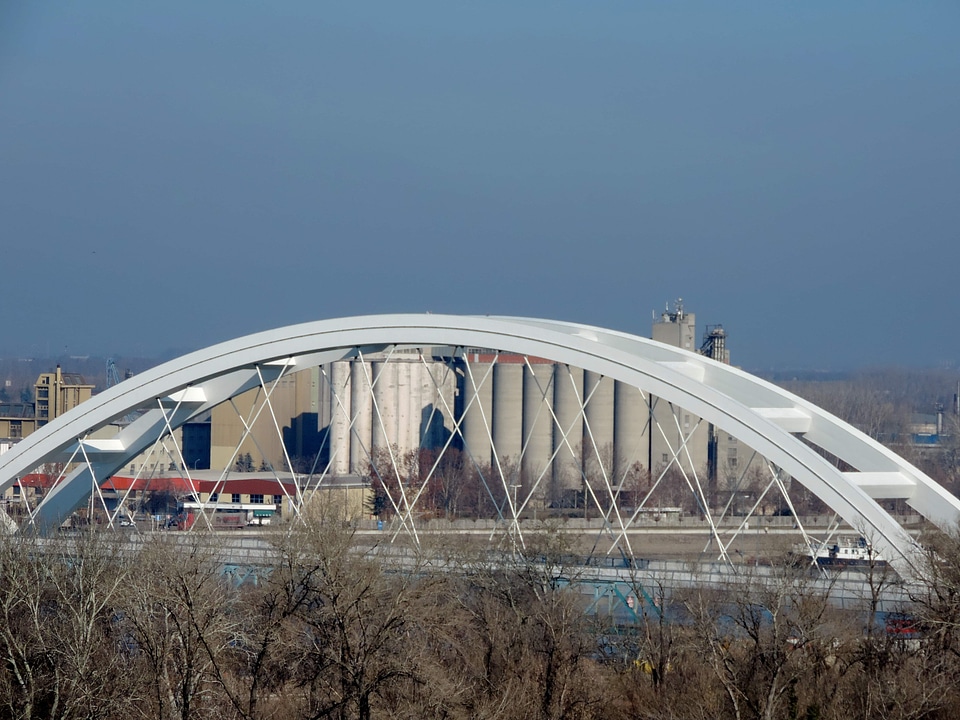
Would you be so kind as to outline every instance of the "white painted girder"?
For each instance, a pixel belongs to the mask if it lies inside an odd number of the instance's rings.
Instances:
[[[596,340],[627,352],[644,354],[669,367],[684,362],[700,368],[699,374],[687,368],[684,374],[701,378],[702,382],[792,433],[801,433],[804,439],[842,460],[861,473],[899,473],[903,478],[890,496],[877,495],[877,499],[904,499],[923,516],[943,527],[954,528],[960,520],[960,506],[956,497],[895,453],[834,416],[802,398],[738,369],[674,347],[656,344],[652,341],[623,333],[568,323],[560,323],[579,332],[586,332]],[[544,321],[516,317],[517,322],[538,324]],[[905,497],[905,486],[910,486],[913,490]]]
[[[916,492],[917,484],[899,472],[850,472],[843,473],[844,477],[862,489],[871,497],[875,499],[911,499]]]
[[[84,423],[98,417],[121,417],[131,411],[145,408],[142,400],[134,399],[138,404],[117,414],[106,407],[91,407],[98,401],[106,406],[118,403],[116,399],[101,400],[107,393],[100,394],[49,424],[7,453],[0,457],[0,486],[3,490],[21,475],[46,461],[79,462],[84,460],[84,451],[89,464],[84,463],[46,494],[35,516],[35,524],[42,532],[58,525],[89,497],[94,476],[100,484],[119,471],[132,459],[150,447],[170,428],[175,430],[194,417],[239,394],[259,385],[261,375],[270,382],[282,372],[282,366],[265,365],[259,375],[255,369],[240,369],[201,382],[184,390],[162,393],[154,399],[157,406],[146,411],[132,423],[119,429],[115,437],[106,439],[84,439],[87,434],[107,423],[94,424],[84,427]],[[9,479],[4,461],[16,451],[21,458],[15,475]],[[69,431],[79,428],[83,428],[70,444],[58,442]],[[74,412],[89,404],[89,413],[83,414]],[[143,393],[129,393],[134,398],[142,397]],[[44,453],[44,446],[53,448]]]
[[[689,352],[619,332],[575,324],[525,318],[471,317],[427,314],[373,316],[328,320],[276,329],[221,343],[163,364],[110,389],[55,420],[0,457],[0,490],[112,420],[137,409],[181,404],[174,422],[179,423],[258,384],[256,368],[292,371],[379,350],[394,344],[415,346],[486,347],[541,357],[589,370],[629,384],[690,411],[745,442],[812,491],[849,523],[869,534],[876,547],[902,570],[908,566],[915,547],[907,534],[863,488],[882,494],[884,485],[938,525],[952,528],[960,517],[960,502],[919,470],[858,431],[801,398],[739,370]],[[81,502],[90,489],[89,469],[78,471],[45,499],[37,514],[42,525],[52,526]],[[159,425],[149,413],[117,434],[125,450],[93,469],[99,473],[113,473],[157,438]],[[856,469],[862,477],[841,472],[795,435],[795,431]],[[897,483],[880,482],[882,473],[898,473]]]
[[[775,407],[771,408],[765,407],[758,408],[756,407],[751,409],[760,416],[765,418],[773,422],[786,431],[793,434],[805,434],[810,430],[811,424],[811,418],[809,414],[798,408],[794,407]]]

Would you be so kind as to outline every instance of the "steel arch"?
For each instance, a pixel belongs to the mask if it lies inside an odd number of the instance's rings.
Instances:
[[[38,509],[36,520],[41,527],[54,527],[89,496],[93,479],[110,477],[161,436],[216,405],[287,373],[397,345],[422,346],[484,347],[541,357],[589,370],[639,388],[687,410],[744,441],[814,493],[852,526],[870,535],[877,548],[902,572],[911,565],[916,547],[904,529],[877,503],[878,499],[901,498],[934,523],[948,529],[960,520],[960,502],[917,468],[847,424],[802,399],[745,372],[693,353],[642,338],[601,328],[548,320],[506,317],[398,314],[331,319],[275,329],[217,344],[157,366],[98,395],[45,426],[0,457],[0,490],[43,463],[81,457],[86,463],[48,493]],[[107,439],[93,439],[90,434],[134,410],[146,410],[140,418]],[[843,460],[856,471],[840,472],[803,439]]]

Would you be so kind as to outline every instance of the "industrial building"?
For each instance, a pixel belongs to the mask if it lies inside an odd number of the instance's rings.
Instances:
[[[602,487],[604,477],[623,491],[669,469],[709,479],[710,496],[736,483],[742,453],[749,450],[688,412],[609,378],[542,358],[515,355],[488,348],[397,348],[385,353],[370,353],[284,377],[271,389],[269,406],[263,390],[253,390],[212,411],[210,427],[210,465],[201,462],[194,467],[239,467],[237,458],[249,458],[250,469],[287,468],[339,477],[370,475],[372,466],[392,465],[402,472],[416,462],[419,451],[460,450],[468,465],[508,477],[512,487],[539,505],[570,505],[583,495],[586,483]],[[652,339],[729,362],[725,333],[720,326],[708,327],[701,343],[697,341],[696,319],[680,302],[653,319]],[[194,433],[184,430],[183,443],[189,444]]]
[[[58,364],[54,372],[40,373],[34,387],[35,402],[0,403],[0,439],[15,441],[27,436],[54,419],[91,397],[95,386],[87,383],[81,375],[74,373],[64,373]]]
[[[95,386],[87,383],[81,375],[74,373],[64,373],[58,364],[54,372],[40,373],[34,387],[35,402],[0,403],[0,454],[10,449],[13,445],[53,420],[91,397]],[[2,498],[5,502],[20,502],[22,492],[40,496],[46,488],[36,475],[23,478],[20,486],[16,485],[7,489]]]

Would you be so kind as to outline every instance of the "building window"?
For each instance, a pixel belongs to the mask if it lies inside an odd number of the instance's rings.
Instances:
[[[21,487],[18,485],[14,485],[12,486],[13,496],[18,498],[21,494]]]
[[[9,425],[9,436],[11,439],[16,438],[22,438],[22,421],[16,420],[18,421],[11,421]]]
[[[667,453],[663,453],[662,456],[662,461],[663,463],[667,463],[668,461],[668,455]]]
[[[738,463],[738,459],[735,457],[732,457],[728,458],[728,465],[731,467],[736,467]]]
[[[233,493],[231,497],[231,502],[237,504],[241,503],[240,502],[240,494],[236,493]]]
[[[263,504],[264,497],[263,494],[250,494],[250,502],[253,504]]]
[[[219,498],[219,493],[217,492],[212,492],[209,497],[209,501],[212,502],[217,502]]]
[[[280,505],[282,502],[283,496],[281,495],[274,495],[273,497],[273,501],[275,505]]]

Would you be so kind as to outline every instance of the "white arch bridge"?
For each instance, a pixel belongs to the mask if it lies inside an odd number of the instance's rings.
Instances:
[[[770,496],[798,518],[797,532],[810,547],[827,540],[805,528],[794,508],[796,493],[812,494],[836,515],[831,535],[843,520],[863,536],[903,574],[914,562],[917,549],[909,534],[883,506],[884,501],[900,500],[940,527],[953,528],[960,517],[960,502],[923,473],[886,448],[807,401],[737,369],[690,352],[620,332],[571,323],[525,318],[398,314],[325,320],[270,330],[218,344],[160,365],[105,391],[48,424],[0,457],[0,488],[5,490],[41,467],[65,467],[59,480],[27,514],[26,523],[46,532],[100,492],[101,484],[147,451],[162,446],[189,480],[190,466],[176,440],[177,428],[248,391],[258,390],[262,400],[257,410],[283,436],[270,397],[284,376],[317,367],[330,389],[331,415],[323,448],[306,472],[293,472],[289,483],[277,482],[295,518],[343,464],[344,444],[330,442],[331,435],[348,433],[380,491],[394,531],[418,540],[427,503],[436,485],[456,482],[447,463],[456,455],[459,474],[473,476],[495,523],[513,543],[524,543],[524,519],[537,507],[544,513],[552,502],[546,490],[559,457],[577,457],[576,502],[591,507],[603,526],[594,547],[605,553],[643,556],[643,535],[635,532],[668,487],[683,489],[710,534],[709,551],[729,562],[737,537]],[[381,406],[390,363],[400,360],[422,364],[419,377],[437,389],[429,408],[450,425],[412,474],[393,447],[374,454],[369,437],[386,434],[384,420],[393,410]],[[665,463],[654,464],[652,454],[616,468],[600,444],[592,413],[601,384],[583,380],[587,374],[629,387],[642,404],[645,422],[632,431],[665,449]],[[521,440],[511,441],[511,458],[496,445],[505,432],[484,404],[484,388],[507,359],[526,373],[523,394],[538,400],[536,416],[513,419]],[[718,498],[716,482],[692,462],[690,439],[701,424],[715,427],[752,449],[751,461],[738,468],[739,477]],[[533,468],[523,462],[544,427],[549,430],[549,462]],[[750,507],[731,521],[731,501],[748,475],[752,466]],[[355,364],[351,388],[336,380],[335,368],[349,359]],[[196,499],[200,514],[195,527],[203,527],[217,504]],[[360,394],[374,409],[366,419],[348,407]],[[549,378],[537,370],[547,359],[555,370]],[[246,438],[256,418],[241,417]],[[441,392],[455,374],[458,392]],[[676,407],[693,417],[694,428],[687,427]],[[225,489],[233,468],[221,469]],[[137,412],[133,423],[111,425]]]

